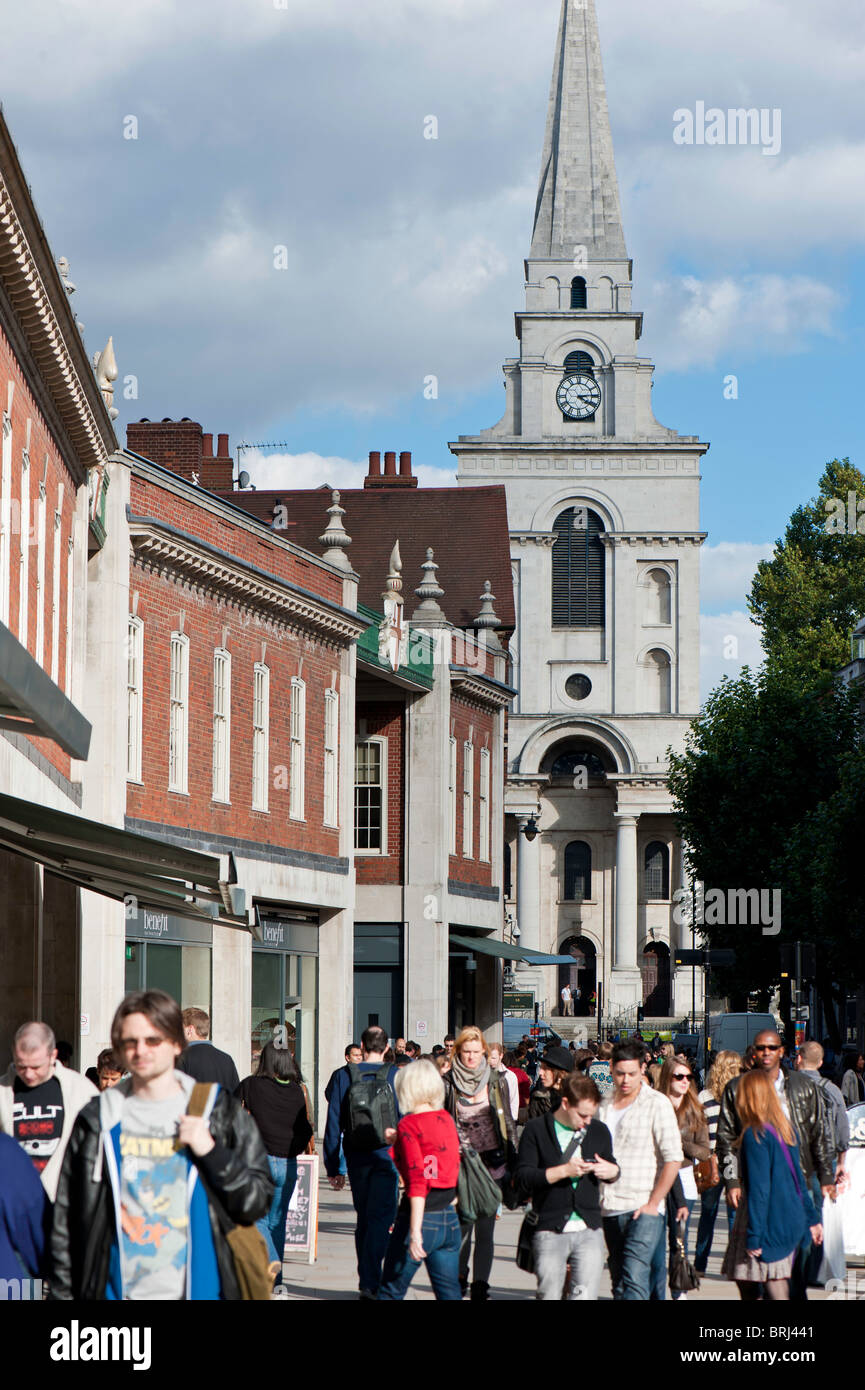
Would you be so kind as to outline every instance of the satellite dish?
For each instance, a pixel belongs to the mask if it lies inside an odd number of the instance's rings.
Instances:
[[[248,487],[250,482],[250,475],[246,470],[242,470],[239,474],[238,483],[240,488],[244,489]]]

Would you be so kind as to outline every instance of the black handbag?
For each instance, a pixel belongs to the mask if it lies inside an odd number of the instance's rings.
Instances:
[[[700,1285],[700,1280],[693,1266],[688,1260],[685,1253],[684,1238],[684,1223],[676,1223],[675,1230],[675,1244],[670,1253],[669,1276],[669,1286],[672,1293],[687,1293],[698,1289]]]
[[[518,1268],[530,1274],[534,1273],[533,1237],[539,1222],[539,1214],[530,1208],[526,1213],[520,1227],[517,1244],[516,1261]]]

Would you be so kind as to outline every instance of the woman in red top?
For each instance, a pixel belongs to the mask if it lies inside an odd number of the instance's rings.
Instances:
[[[460,1225],[455,1206],[459,1161],[459,1143],[456,1126],[450,1114],[443,1109],[444,1085],[436,1066],[422,1059],[400,1070],[394,1080],[401,1116],[391,1154],[406,1188],[387,1249],[378,1300],[402,1301],[420,1263],[424,1261],[437,1301],[461,1301],[462,1294],[459,1282]]]

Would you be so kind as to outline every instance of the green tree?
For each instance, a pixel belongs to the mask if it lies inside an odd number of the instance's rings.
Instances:
[[[790,895],[785,874],[789,838],[808,815],[835,796],[840,787],[840,764],[856,746],[856,699],[836,685],[821,689],[815,678],[809,685],[785,666],[773,667],[767,664],[754,674],[746,667],[736,680],[723,679],[690,727],[683,753],[670,752],[669,781],[681,834],[687,845],[690,870],[707,888],[781,890],[781,933],[765,936],[759,923],[704,925],[703,936],[710,946],[734,948],[736,965],[717,973],[735,1008],[745,1008],[749,991],[770,989],[778,978],[778,942],[802,936],[819,942],[822,924],[813,921],[812,902],[800,892]]]
[[[817,497],[795,511],[772,557],[759,563],[747,605],[755,622],[761,629],[763,650],[770,665],[781,665],[806,679],[829,680],[834,672],[849,660],[849,636],[865,606],[865,475],[846,459],[829,462],[820,478]],[[847,528],[849,494],[854,496],[852,535]],[[864,504],[862,514],[856,520],[856,502]]]

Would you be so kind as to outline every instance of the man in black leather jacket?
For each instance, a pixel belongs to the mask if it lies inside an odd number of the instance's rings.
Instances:
[[[236,1299],[240,1297],[231,1251],[222,1228],[223,1224],[250,1225],[267,1213],[274,1192],[267,1156],[255,1122],[223,1088],[212,1086],[203,1115],[187,1113],[195,1081],[173,1068],[184,1041],[179,1007],[168,995],[154,990],[127,995],[112,1025],[112,1045],[132,1075],[90,1101],[78,1115],[63,1161],[56,1199],[51,1240],[50,1297],[55,1300],[149,1299]],[[223,1221],[215,1209],[211,1194],[221,1203]]]
[[[804,1176],[819,1207],[818,1185],[823,1196],[834,1196],[835,1152],[827,1140],[822,1098],[816,1084],[800,1072],[781,1070],[784,1051],[779,1034],[764,1030],[754,1040],[755,1069],[763,1070],[785,1104],[799,1143],[799,1156]],[[740,1077],[734,1077],[726,1086],[722,1097],[717,1129],[716,1146],[720,1175],[725,1184],[728,1203],[735,1209],[738,1205],[741,1193],[738,1150],[733,1146],[742,1129],[735,1102],[736,1090]],[[789,1285],[792,1300],[805,1298],[807,1250],[802,1250]]]

